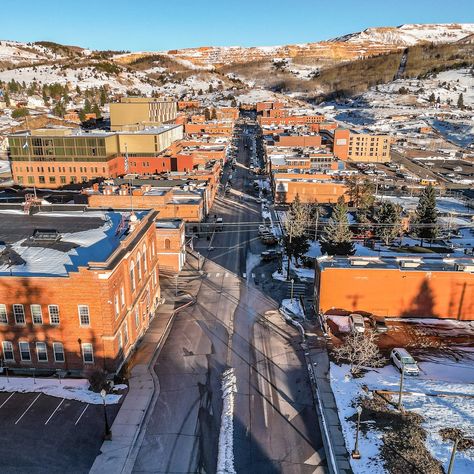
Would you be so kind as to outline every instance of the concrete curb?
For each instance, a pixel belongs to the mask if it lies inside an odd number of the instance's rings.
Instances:
[[[186,294],[191,297],[190,301],[173,310],[167,323],[158,341],[152,356],[147,364],[139,364],[132,369],[129,390],[123,402],[111,428],[113,435],[113,440],[103,442],[100,453],[96,458],[90,472],[91,474],[116,473],[128,473],[132,472],[146,429],[147,424],[160,393],[160,387],[158,378],[154,370],[155,363],[168,336],[177,313],[183,309],[194,304],[197,300],[190,293]]]

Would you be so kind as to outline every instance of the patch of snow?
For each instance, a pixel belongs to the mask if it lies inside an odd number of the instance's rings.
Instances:
[[[222,393],[223,404],[220,430],[218,446],[217,474],[237,474],[234,465],[233,440],[233,428],[234,406],[236,387],[236,379],[233,368],[230,368],[223,373],[222,388]]]

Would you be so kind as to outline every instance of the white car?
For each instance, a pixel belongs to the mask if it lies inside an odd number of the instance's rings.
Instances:
[[[390,357],[394,365],[401,371],[403,370],[405,374],[410,375],[419,375],[419,368],[417,363],[405,348],[394,348],[391,353]]]
[[[364,318],[360,314],[354,313],[355,314],[350,314],[349,319],[349,324],[352,332],[363,333],[365,332],[365,325]]]

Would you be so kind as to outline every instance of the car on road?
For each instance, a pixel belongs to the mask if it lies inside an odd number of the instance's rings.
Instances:
[[[223,229],[223,218],[219,217],[216,220],[216,230],[218,231],[222,231]]]
[[[363,316],[359,314],[355,313],[349,315],[349,324],[352,332],[363,333],[365,332],[365,322]]]
[[[391,351],[390,358],[393,364],[401,371],[403,370],[405,374],[410,375],[419,375],[419,368],[417,363],[413,357],[409,353],[406,349],[402,348],[395,348]]]
[[[371,327],[375,332],[380,334],[388,332],[388,326],[386,325],[385,318],[381,316],[377,316],[371,315],[369,318],[369,322]]]
[[[261,260],[266,261],[271,261],[281,257],[282,255],[283,254],[279,251],[273,250],[267,250],[269,251],[265,251],[261,252],[260,257],[261,255]]]
[[[270,229],[266,226],[262,224],[260,226],[259,224],[258,231],[259,235],[262,235],[266,233],[270,233]]]

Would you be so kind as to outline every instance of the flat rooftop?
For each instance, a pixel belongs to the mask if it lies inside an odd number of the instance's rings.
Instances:
[[[123,217],[129,213],[106,211],[70,211],[40,212],[31,216],[20,210],[0,210],[0,217],[2,224],[0,228],[0,276],[65,276],[83,266],[87,267],[89,262],[105,262],[116,249],[121,241],[127,235],[123,232],[117,232]],[[139,218],[147,213],[136,213]]]
[[[461,271],[461,267],[472,267],[471,271],[464,270],[468,273],[474,273],[474,258],[435,258],[402,256],[386,257],[359,257],[355,256],[349,257],[332,257],[324,256],[317,259],[319,267],[323,270],[327,268],[335,268],[342,269],[346,268],[363,269],[386,269],[408,271]]]

